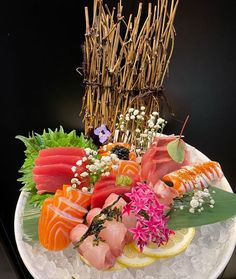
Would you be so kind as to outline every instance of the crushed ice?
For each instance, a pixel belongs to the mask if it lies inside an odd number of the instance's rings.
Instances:
[[[181,254],[175,257],[163,260],[160,260],[149,266],[139,269],[126,269],[110,272],[102,272],[89,267],[82,262],[76,252],[71,246],[63,251],[55,252],[49,251],[45,249],[38,243],[32,246],[22,241],[22,245],[26,253],[25,254],[38,278],[69,279],[73,278],[78,279],[147,279],[160,278],[158,279],[189,278],[193,279],[202,278],[208,278],[214,268],[220,261],[220,255],[224,248],[234,226],[234,221],[230,219],[219,224],[207,225],[197,228],[195,238],[185,251]]]

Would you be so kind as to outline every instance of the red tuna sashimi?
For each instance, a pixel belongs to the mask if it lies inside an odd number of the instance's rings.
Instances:
[[[64,164],[54,164],[56,165],[40,166],[34,167],[33,172],[33,177],[35,184],[36,182],[36,187],[38,191],[38,193],[49,192],[54,192],[58,189],[62,189],[63,184],[71,184],[71,180],[74,176],[74,172],[71,170],[71,166]],[[86,167],[87,163],[85,162],[82,166],[78,166],[76,172],[81,183],[78,187],[78,188],[87,187],[89,184],[89,178],[88,176],[84,177],[80,177],[80,173],[87,172],[87,168]]]
[[[72,168],[72,166],[67,164],[53,164],[55,165],[38,166],[34,167],[33,170],[33,174],[38,175],[44,175],[59,176],[63,175],[62,176],[66,175],[70,177],[73,177],[73,172],[71,168]]]
[[[81,156],[77,156],[63,155],[53,155],[55,156],[39,157],[35,160],[35,165],[38,166],[48,165],[57,164],[62,164],[60,163],[71,165],[71,166],[75,165],[77,161],[81,160],[82,158]]]
[[[86,153],[84,149],[75,147],[58,147],[54,148],[50,148],[44,149],[39,151],[39,156],[44,157],[48,156],[61,155],[78,156],[82,157],[86,156]]]
[[[112,175],[106,176],[104,176],[96,182],[95,187],[96,190],[102,189],[108,187],[113,187],[115,185],[116,179],[116,175],[110,174]]]
[[[41,194],[45,192],[53,193],[57,191],[58,189],[62,189],[63,184],[70,184],[71,178],[72,177],[64,176],[56,176],[38,175],[33,175],[34,180],[36,184],[36,188],[38,192],[38,194]]]
[[[102,208],[105,202],[105,201],[110,194],[114,193],[118,195],[122,195],[130,191],[130,187],[126,187],[122,186],[123,187],[115,186],[113,187],[107,188],[99,190],[93,193],[91,200],[91,208],[99,207]]]
[[[156,137],[151,146],[144,155],[142,159],[141,166],[141,178],[149,183],[153,186],[165,175],[180,168],[185,165],[189,164],[188,158],[189,158],[187,147],[185,145],[185,159],[183,163],[178,163],[173,160],[169,155],[167,151],[167,144],[177,138],[177,136],[170,135],[172,136],[160,136]]]

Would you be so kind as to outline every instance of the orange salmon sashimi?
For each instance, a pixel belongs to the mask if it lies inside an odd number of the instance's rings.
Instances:
[[[126,160],[120,160],[117,170],[113,170],[113,173],[117,175],[131,175],[131,176],[135,175],[139,175],[141,170],[141,168],[140,164],[134,161]]]
[[[70,243],[70,233],[73,228],[77,225],[82,223],[84,221],[81,219],[75,218],[68,214],[60,210],[54,206],[50,203],[47,202],[43,204],[41,215],[39,221],[39,240],[43,247],[49,250],[55,250],[53,251],[65,249]]]
[[[39,235],[39,239],[42,246],[49,250],[61,250],[66,248],[70,244],[70,240],[69,235],[72,229],[77,225],[82,223],[84,221],[82,219],[88,211],[85,207],[89,206],[91,202],[91,194],[82,192],[82,191],[76,189],[72,189],[69,185],[63,185],[63,190],[58,189],[55,194],[53,198],[47,198],[44,202],[41,211],[38,228]]]
[[[202,189],[207,187],[210,183],[219,179],[223,177],[223,173],[219,163],[211,161],[191,166],[185,166],[178,170],[164,176],[162,179],[167,185],[171,186],[175,189],[180,193],[184,193],[192,190],[196,188]]]
[[[66,213],[71,215],[72,217],[77,218],[83,218],[84,215],[87,214],[88,211],[83,207],[75,203],[64,197],[54,197],[53,203],[53,207],[54,206],[60,210]]]
[[[74,189],[69,185],[63,185],[63,193],[64,197],[65,197],[71,201],[81,206],[86,208],[86,207],[90,206],[91,202],[91,198],[92,194],[87,192],[84,192],[78,189]]]

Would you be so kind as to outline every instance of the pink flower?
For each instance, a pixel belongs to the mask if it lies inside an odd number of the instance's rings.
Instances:
[[[165,216],[166,206],[162,204],[160,204],[154,192],[147,184],[143,183],[138,183],[132,188],[131,192],[125,195],[130,198],[130,202],[124,207],[123,214],[128,214],[132,213],[136,216],[137,220],[136,227],[128,230],[133,234],[133,238],[137,243],[137,244],[142,252],[144,246],[148,244],[149,240],[155,243],[159,246],[168,242],[170,235],[175,233],[167,227],[168,218]]]
[[[134,233],[133,234],[133,239],[139,241],[137,240],[141,240],[145,242],[148,240],[148,232],[147,228],[143,227],[142,223],[139,221],[137,221],[136,226],[135,228],[130,229],[130,232]]]
[[[126,204],[123,208],[123,210],[122,214],[125,215],[125,214],[130,215],[131,211],[132,213],[132,208],[130,203],[128,204]]]

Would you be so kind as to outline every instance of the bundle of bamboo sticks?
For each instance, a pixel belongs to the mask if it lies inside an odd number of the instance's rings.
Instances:
[[[85,93],[83,98],[82,113],[84,113],[85,134],[91,127],[96,127],[102,124],[107,124],[110,130],[114,133],[117,117],[121,114],[125,115],[129,107],[138,108],[144,105],[147,115],[153,111],[159,111],[159,92],[162,88],[164,79],[167,73],[174,46],[175,29],[173,24],[179,0],[157,0],[156,6],[149,3],[146,20],[141,26],[141,19],[143,4],[139,2],[138,11],[136,17],[131,14],[127,22],[122,14],[123,10],[123,5],[121,0],[119,2],[116,8],[110,10],[106,4],[101,0],[94,0],[93,15],[92,23],[90,21],[88,7],[85,7],[86,33],[85,34],[83,70],[85,89]]]

